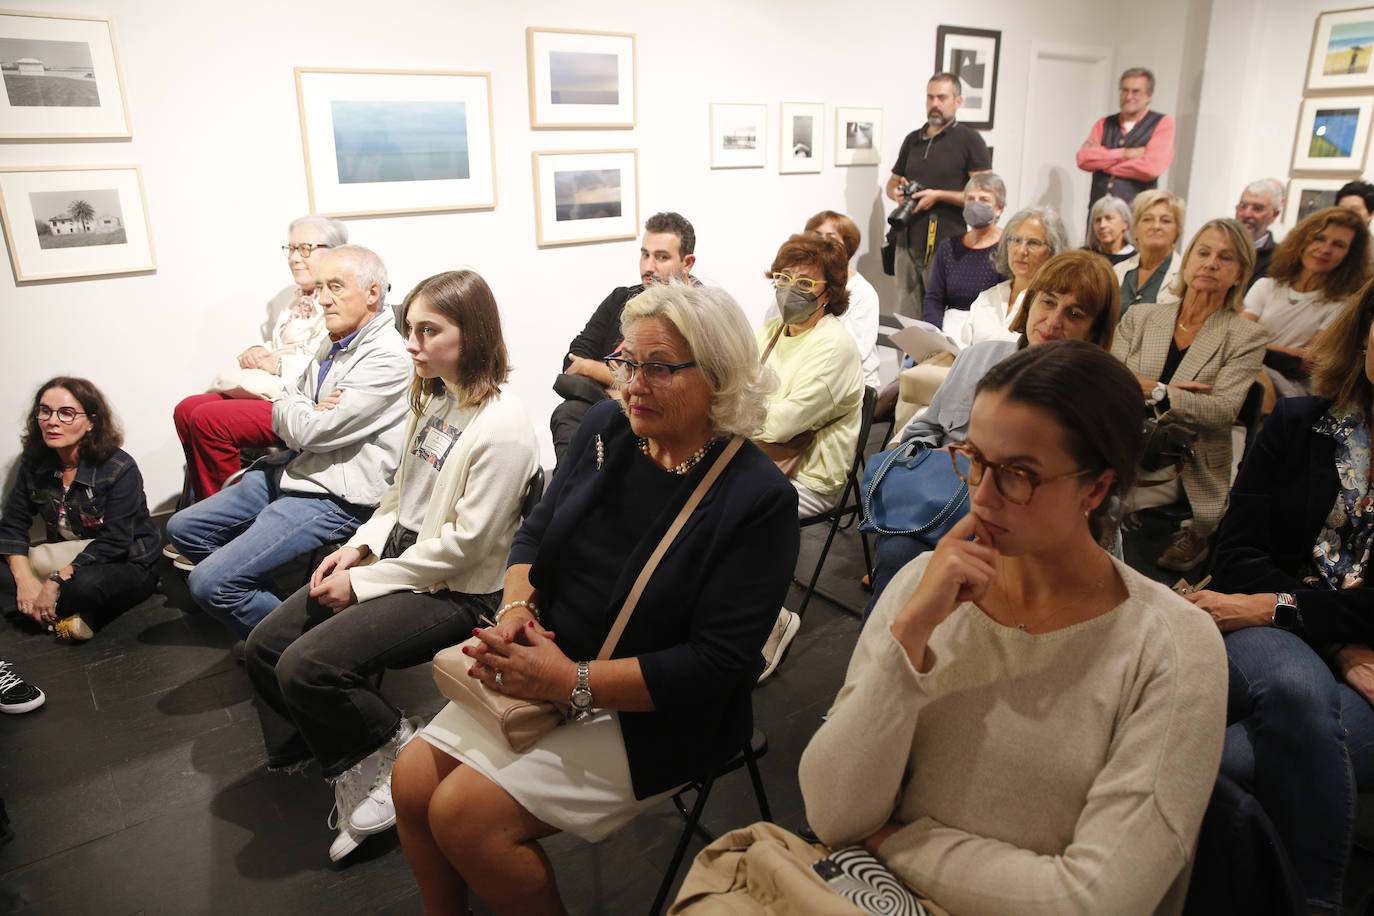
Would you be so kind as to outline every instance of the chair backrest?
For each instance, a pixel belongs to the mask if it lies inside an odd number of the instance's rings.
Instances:
[[[1237,415],[1235,424],[1244,428],[1245,432],[1244,448],[1242,453],[1242,457],[1248,450],[1250,444],[1259,429],[1263,418],[1262,411],[1265,391],[1262,385],[1257,381],[1250,386],[1245,399]]]
[[[545,484],[545,475],[542,467],[537,467],[534,473],[527,484],[527,488],[520,507],[520,517],[523,519],[528,517],[542,497]]]
[[[866,450],[877,402],[878,392],[876,387],[866,385],[862,405],[861,424],[856,445],[855,462],[855,467],[861,470],[864,464]]]

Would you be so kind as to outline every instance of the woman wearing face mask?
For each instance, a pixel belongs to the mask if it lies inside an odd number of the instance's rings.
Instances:
[[[970,229],[961,236],[948,238],[937,247],[924,299],[922,318],[957,340],[963,325],[968,319],[970,305],[980,292],[998,284],[1003,278],[996,270],[995,261],[1003,230],[996,223],[1006,203],[1006,184],[993,172],[983,172],[971,177],[964,190],[964,218]]]

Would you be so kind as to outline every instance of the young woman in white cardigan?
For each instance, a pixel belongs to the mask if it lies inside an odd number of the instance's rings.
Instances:
[[[335,790],[338,834],[329,851],[334,862],[349,854],[366,836],[395,826],[389,776],[397,755],[416,728],[375,686],[375,674],[389,667],[405,667],[429,660],[438,650],[466,639],[484,616],[494,613],[501,593],[506,561],[528,483],[537,466],[538,449],[531,424],[520,400],[501,388],[509,373],[496,300],[482,277],[471,271],[450,271],[422,281],[403,302],[408,348],[415,365],[406,451],[394,482],[370,520],[342,547],[325,558],[305,585],[256,626],[246,644],[246,663],[256,698],[271,769],[296,769],[315,759]]]

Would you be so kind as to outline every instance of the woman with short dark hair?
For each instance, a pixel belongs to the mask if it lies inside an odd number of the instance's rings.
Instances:
[[[876,342],[879,329],[879,299],[877,291],[863,275],[851,267],[848,271],[846,287],[849,293],[848,308],[839,318],[854,339],[859,351],[867,386],[879,389],[879,359]],[[826,238],[840,241],[844,246],[848,261],[852,261],[858,251],[861,239],[859,229],[849,217],[831,210],[823,210],[812,216],[805,225],[805,231]]]

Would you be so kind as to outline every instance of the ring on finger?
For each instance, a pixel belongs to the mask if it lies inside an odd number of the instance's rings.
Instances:
[[[504,687],[504,681],[503,672],[500,670],[496,670],[494,677],[495,684],[499,687]]]

